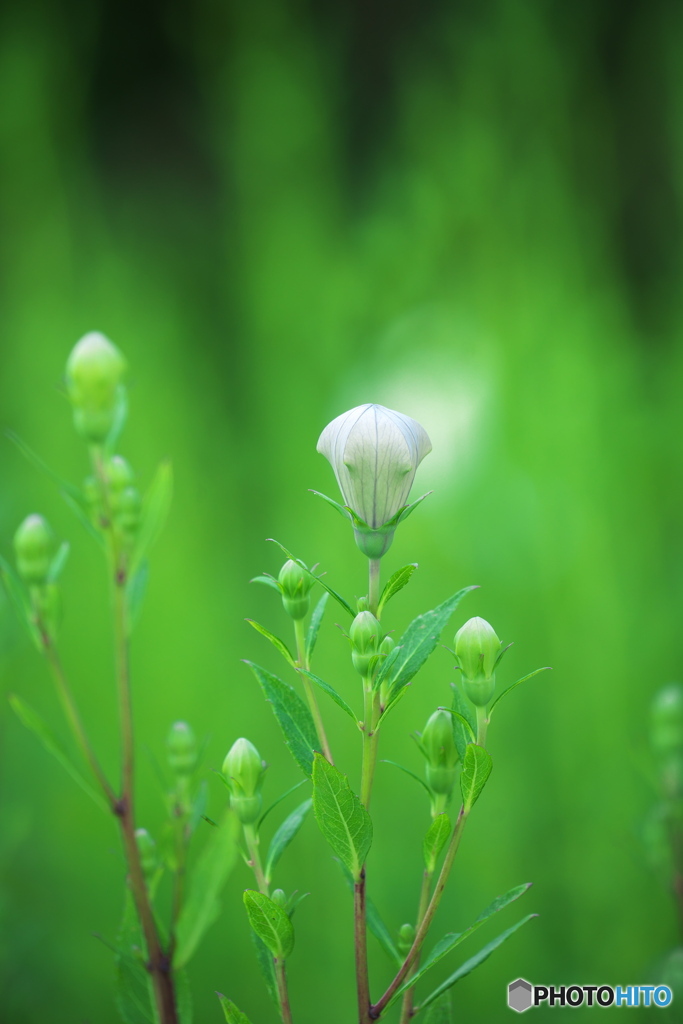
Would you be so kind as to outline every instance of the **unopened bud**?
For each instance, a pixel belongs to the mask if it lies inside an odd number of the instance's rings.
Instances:
[[[194,733],[188,723],[179,720],[173,724],[167,737],[167,755],[169,767],[176,775],[186,775],[191,773],[197,765],[197,745]]]
[[[245,738],[240,738],[234,743],[223,764],[223,774],[230,787],[231,793],[231,806],[243,824],[251,824],[258,818],[262,805],[261,788],[266,766],[253,744]]]
[[[46,582],[55,547],[54,535],[47,521],[40,515],[34,514],[29,516],[21,523],[14,536],[14,544],[18,573],[27,585],[42,585]]]
[[[274,902],[283,909],[286,909],[287,899],[285,891],[281,889],[277,889],[272,892],[271,898],[273,902]]]
[[[479,617],[474,617],[464,624],[455,636],[455,652],[462,674],[465,693],[472,703],[478,706],[486,706],[492,698],[495,687],[495,668],[501,652],[501,644],[494,630],[487,621]]]
[[[653,750],[658,756],[665,757],[676,753],[683,752],[683,688],[680,684],[672,683],[658,692],[654,699],[651,710],[651,742]]]
[[[157,858],[156,845],[148,831],[144,828],[139,828],[135,830],[135,837],[140,856],[140,861],[143,872],[146,878],[153,874],[157,866]]]
[[[370,610],[370,604],[368,596],[362,596],[357,599],[356,605],[357,605],[357,613]]]
[[[296,620],[304,618],[308,612],[310,602],[309,593],[314,583],[312,576],[293,560],[289,559],[283,566],[277,578],[281,588],[284,608],[291,617]]]
[[[66,368],[66,380],[68,393],[74,410],[74,421],[77,431],[87,440],[94,443],[102,443],[110,433],[114,423],[118,406],[123,398],[123,379],[126,369],[126,362],[118,348],[99,332],[91,332],[80,339],[70,354]]]
[[[422,748],[427,761],[426,769],[427,781],[433,792],[442,795],[448,795],[452,792],[456,776],[456,769],[459,757],[455,743],[452,717],[447,711],[437,710],[431,716],[426,725],[421,738]]]
[[[416,932],[415,926],[409,923],[405,923],[400,927],[398,937],[398,950],[404,957],[410,950],[415,940]]]
[[[382,632],[380,623],[370,611],[361,611],[354,619],[349,631],[349,635],[352,645],[352,661],[357,672],[365,678],[370,674],[373,661],[378,654],[382,637]]]

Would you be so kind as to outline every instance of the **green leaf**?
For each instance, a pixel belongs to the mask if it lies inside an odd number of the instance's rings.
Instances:
[[[277,545],[287,557],[295,562],[303,569],[331,595],[348,613],[353,619],[356,613],[345,599],[324,582],[323,578],[314,574],[306,565],[303,561],[297,558],[290,552],[279,542],[273,538],[268,539]]]
[[[264,894],[254,890],[247,890],[242,894],[251,927],[276,959],[283,960],[290,956],[294,947],[294,932],[292,924],[288,915],[281,907]]]
[[[68,493],[77,498],[81,498],[80,491],[72,484],[61,477],[45,463],[39,455],[31,449],[29,445],[12,430],[6,430],[6,435],[16,446],[31,464],[58,485],[60,489]]]
[[[25,588],[18,575],[13,568],[4,558],[0,556],[0,574],[9,600],[22,626],[26,631],[31,641],[35,646],[42,654],[43,646],[40,634],[35,622],[28,595]]]
[[[257,827],[257,831],[260,831],[262,824],[266,818],[272,811],[277,806],[291,794],[302,786],[306,784],[307,780],[306,779],[302,779],[283,793],[273,801],[263,813],[258,821]],[[226,785],[229,790],[229,787],[221,773],[217,773]]]
[[[397,525],[405,521],[425,498],[429,496],[434,492],[430,491],[421,496],[409,505],[400,510],[395,517]]]
[[[269,884],[272,879],[272,873],[277,863],[285,850],[297,834],[303,823],[308,812],[312,806],[312,799],[309,798],[298,806],[285,820],[275,833],[270,843],[265,866],[265,875]]]
[[[515,901],[529,889],[531,883],[525,883],[511,889],[505,894],[494,899],[467,929],[460,933],[449,933],[437,942],[416,973],[397,990],[394,998],[398,997],[401,993],[414,986],[426,973],[493,916]]]
[[[103,533],[96,528],[91,519],[87,504],[83,496],[78,491],[75,496],[72,490],[68,490],[62,489],[60,492],[64,501],[72,511],[90,537],[104,550],[106,547],[106,543]]]
[[[309,710],[298,695],[290,685],[254,663],[247,661],[245,663],[252,669],[267,699],[272,705],[276,717],[283,731],[285,743],[303,772],[310,778],[312,773],[313,752],[319,743],[316,728]]]
[[[367,926],[389,958],[400,966],[404,960],[397,949],[390,932],[370,896],[366,892],[366,914]],[[351,894],[354,894],[354,879],[347,867],[337,858],[335,858],[341,869]]]
[[[10,705],[24,726],[36,735],[45,749],[55,757],[78,784],[102,810],[109,813],[110,809],[107,803],[100,793],[88,782],[63,745],[47,724],[38,714],[16,695],[12,694],[8,697]]]
[[[270,575],[260,575],[251,579],[250,582],[257,582],[268,586],[277,591],[280,596],[282,596],[281,588],[276,579]]]
[[[356,725],[358,725],[358,718],[350,707],[346,702],[333,687],[318,676],[305,669],[298,669],[300,673],[308,678],[313,682],[324,692],[343,710],[349,715]]]
[[[534,671],[514,682],[500,693],[493,702],[490,707],[488,713],[489,721],[493,710],[500,700],[508,694],[512,690],[518,686],[544,671],[551,670],[551,666],[545,666]]]
[[[447,991],[432,1003],[424,1019],[423,1024],[453,1024],[452,1008],[450,992]]]
[[[337,511],[345,519],[350,519],[351,517],[347,508],[328,496],[316,490],[310,489],[313,494],[320,497]]]
[[[451,835],[452,824],[447,813],[440,813],[433,820],[428,830],[423,843],[423,851],[426,868],[431,874],[434,870],[440,854]]]
[[[518,922],[487,945],[459,968],[436,989],[421,1003],[416,1012],[423,1010],[446,992],[457,982],[477,968],[483,962],[501,945],[519,929],[530,920],[538,916],[537,914],[531,914]]]
[[[131,559],[129,574],[134,575],[141,563],[147,556],[151,548],[158,538],[165,524],[171,504],[173,484],[172,466],[170,460],[165,459],[160,464],[145,497],[144,495],[139,531]]]
[[[360,873],[372,842],[372,822],[368,813],[351,789],[347,778],[320,753],[315,753],[313,769],[313,799],[315,816],[321,831],[329,844],[356,881],[360,878]]]
[[[59,547],[50,565],[47,576],[47,583],[50,584],[56,583],[66,564],[70,550],[69,542],[64,541]]]
[[[463,763],[460,782],[464,808],[466,813],[469,812],[480,795],[487,781],[492,769],[492,760],[485,748],[473,743],[468,743]]]
[[[225,1016],[225,1020],[230,1024],[251,1024],[246,1015],[236,1007],[234,1003],[225,996],[217,992],[219,1000]]]
[[[296,667],[296,662],[286,644],[281,640],[256,621],[248,618],[245,620],[258,632],[268,639],[271,643],[292,667]]]
[[[128,618],[131,631],[139,620],[149,580],[149,562],[145,559],[141,563],[134,575],[129,576],[126,586],[126,596],[128,607]]]
[[[178,968],[185,966],[190,960],[207,930],[219,916],[221,908],[219,898],[225,883],[237,859],[239,824],[232,812],[226,812],[219,827],[211,829],[208,833],[205,846],[193,869],[188,893],[179,916],[176,934],[176,951],[173,964]]]
[[[461,590],[435,609],[418,616],[408,627],[396,647],[382,664],[376,677],[374,685],[377,690],[386,681],[392,693],[383,714],[387,714],[400,697],[404,689],[419,670],[435,648],[441,633],[462,598],[475,587],[471,586]]]
[[[145,967],[144,952],[144,943],[131,892],[126,888],[123,914],[116,941],[115,965],[116,975],[115,1001],[120,1014],[126,1024],[156,1024],[156,1014],[153,1007],[153,997],[151,989],[151,979]]]
[[[126,388],[119,388],[115,406],[113,423],[105,442],[104,446],[106,454],[110,457],[114,454],[128,417],[128,400]]]
[[[380,617],[383,607],[391,598],[408,584],[414,572],[418,567],[417,563],[413,563],[405,566],[394,572],[383,588],[378,607],[377,617]]]
[[[391,760],[384,759],[382,763],[386,763],[398,768],[407,775],[412,778],[425,788],[431,800],[432,796],[433,796],[432,791],[424,779],[411,770],[400,764]]]
[[[306,637],[306,655],[308,663],[310,663],[317,639],[324,612],[329,598],[329,592],[325,591],[317,603],[311,617]]]
[[[454,737],[456,746],[461,762],[464,761],[467,744],[476,738],[476,720],[472,706],[454,682],[453,687],[453,700],[452,709],[454,716]]]
[[[273,958],[264,942],[259,937],[253,930],[250,933],[258,965],[265,983],[266,989],[272,1001],[279,1010],[280,1006],[275,969]]]

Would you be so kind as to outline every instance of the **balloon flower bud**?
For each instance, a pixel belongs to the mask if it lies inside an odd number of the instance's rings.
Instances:
[[[197,765],[197,745],[194,733],[188,723],[181,721],[173,723],[166,742],[168,763],[171,770],[177,775],[189,775]]]
[[[99,332],[91,332],[80,339],[70,354],[66,368],[66,379],[68,394],[74,410],[74,423],[77,431],[84,439],[92,443],[99,444],[106,440],[113,427],[120,404],[124,400],[123,383],[127,363],[118,348]]]
[[[380,663],[387,658],[396,647],[396,642],[391,636],[387,635],[383,639],[379,647]],[[386,707],[388,703],[391,693],[391,685],[388,679],[382,681],[380,689],[380,703],[382,707]]]
[[[459,756],[455,743],[452,717],[447,711],[437,710],[431,716],[426,725],[421,738],[422,749],[426,759],[426,772],[428,784],[435,794],[449,796],[454,787]]]
[[[152,875],[156,869],[157,865],[157,856],[156,845],[153,839],[149,833],[145,828],[139,828],[135,830],[135,837],[140,856],[141,867],[146,878]]]
[[[479,617],[474,617],[464,624],[455,636],[455,654],[462,674],[465,693],[472,703],[478,706],[486,706],[492,698],[495,687],[495,667],[501,655],[501,644],[494,630],[487,621]]]
[[[287,901],[287,897],[283,889],[275,889],[272,893],[271,897],[272,901],[282,908],[282,909],[286,909]]]
[[[54,535],[47,521],[40,515],[35,514],[28,516],[21,524],[14,535],[14,543],[18,573],[27,585],[42,585],[46,583],[55,547]]]
[[[431,442],[424,428],[410,417],[376,404],[367,404],[355,408],[337,417],[323,430],[316,449],[327,458],[333,469],[341,492],[348,517],[353,521],[356,544],[371,559],[379,559],[391,545],[395,529],[414,507],[407,503],[418,465],[431,450]]]
[[[310,600],[309,594],[314,582],[313,577],[293,560],[288,560],[283,566],[278,577],[278,581],[282,595],[283,604],[286,611],[294,620],[304,619],[309,609]]]
[[[398,950],[405,957],[410,950],[415,940],[416,932],[415,926],[409,923],[404,923],[399,930],[398,939]]]
[[[222,771],[231,791],[231,806],[243,824],[251,824],[258,818],[262,805],[261,788],[266,767],[254,745],[244,737],[236,740],[225,759]]]
[[[380,623],[370,611],[361,611],[354,619],[350,628],[349,635],[352,645],[352,659],[354,667],[359,674],[365,678],[371,674],[373,666],[373,659],[377,658],[382,638],[382,632]]]

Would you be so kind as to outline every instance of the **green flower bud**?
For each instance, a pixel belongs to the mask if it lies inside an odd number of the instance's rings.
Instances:
[[[447,711],[437,710],[431,716],[426,725],[421,738],[422,748],[427,761],[426,772],[428,784],[434,793],[448,796],[452,792],[456,777],[459,757],[455,743],[452,717]]]
[[[157,865],[157,858],[156,845],[148,831],[144,828],[139,828],[135,830],[135,837],[139,852],[142,870],[146,878],[152,875],[156,869]]]
[[[658,756],[665,758],[673,754],[683,753],[683,687],[675,683],[667,686],[658,692],[654,699],[651,710],[651,744],[654,751]]]
[[[45,584],[54,552],[55,544],[54,535],[47,521],[40,515],[34,514],[27,517],[21,524],[15,533],[14,540],[17,568],[19,574],[25,583],[29,585],[41,585]]]
[[[308,612],[310,602],[309,593],[314,583],[313,577],[293,560],[288,560],[283,566],[277,578],[281,588],[284,608],[291,617],[296,620],[304,618]]]
[[[94,443],[102,443],[108,436],[113,426],[118,406],[123,398],[123,379],[126,369],[125,360],[118,348],[99,332],[91,332],[80,339],[70,354],[66,368],[66,380],[68,393],[74,410],[74,422],[78,433],[88,441]]]
[[[167,737],[166,743],[168,763],[171,770],[177,775],[189,775],[197,765],[197,745],[195,735],[189,724],[183,721],[178,721],[173,724]]]
[[[273,902],[274,902],[283,909],[285,909],[287,904],[287,898],[283,889],[277,889],[272,892],[271,898]]]
[[[388,678],[383,680],[380,689],[380,704],[382,708],[386,707],[389,701],[393,687],[394,686]],[[379,653],[383,661],[395,649],[396,643],[391,636],[387,635],[382,641],[379,648]]]
[[[478,706],[486,706],[492,698],[495,687],[495,667],[501,651],[501,644],[491,625],[482,618],[474,617],[464,624],[455,636],[455,652],[462,675],[465,692],[472,703]]]
[[[239,738],[233,745],[226,757],[223,766],[223,774],[230,787],[231,793],[231,806],[243,824],[251,824],[258,818],[262,805],[261,788],[266,767],[254,745],[245,738]]]
[[[358,598],[356,603],[357,605],[357,613],[370,610],[370,604],[368,596],[363,596]]]
[[[409,923],[405,923],[400,927],[398,937],[398,950],[405,957],[410,950],[415,940],[416,932],[415,926]]]
[[[431,449],[431,443],[425,429],[411,418],[377,404],[367,404],[353,409],[339,416],[324,429],[318,441],[317,450],[327,458],[333,469],[346,506],[352,510],[356,543],[369,558],[380,558],[391,545],[395,529],[405,508],[418,465]]]
[[[110,501],[114,500],[115,496],[126,488],[131,486],[134,481],[134,474],[132,468],[125,458],[119,455],[114,455],[108,462],[106,466],[105,472],[110,493]]]
[[[135,540],[140,523],[142,504],[141,498],[137,489],[133,487],[127,487],[118,497],[116,513],[113,517],[115,526],[125,542],[129,545]]]
[[[361,611],[354,619],[350,628],[349,635],[352,645],[352,659],[354,667],[359,674],[365,678],[370,672],[373,659],[378,655],[382,636],[381,624],[370,611]]]

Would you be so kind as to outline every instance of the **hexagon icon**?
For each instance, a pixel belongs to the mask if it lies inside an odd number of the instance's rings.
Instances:
[[[525,980],[520,978],[513,982],[508,987],[508,1006],[512,1009],[518,1012],[523,1012],[531,1007],[533,1001],[532,996],[533,988],[531,984]]]

